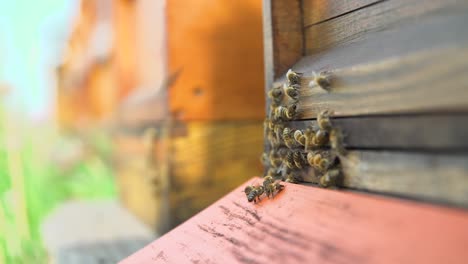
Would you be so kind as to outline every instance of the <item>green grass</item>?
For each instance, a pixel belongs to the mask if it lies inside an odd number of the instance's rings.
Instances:
[[[47,257],[41,241],[40,230],[40,225],[49,212],[60,203],[68,199],[94,199],[115,197],[116,191],[114,180],[109,164],[106,160],[111,152],[109,139],[101,133],[88,134],[87,138],[81,140],[76,137],[68,137],[57,135],[50,126],[38,126],[30,127],[0,113],[0,263],[10,264],[27,263],[47,263]]]

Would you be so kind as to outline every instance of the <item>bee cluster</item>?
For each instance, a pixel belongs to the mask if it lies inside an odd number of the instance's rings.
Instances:
[[[313,73],[313,78],[303,78],[302,74],[289,70],[286,75],[286,83],[279,87],[272,88],[268,93],[270,104],[269,114],[264,123],[264,131],[267,141],[267,150],[262,156],[262,163],[268,168],[262,185],[246,187],[245,192],[249,201],[255,201],[265,192],[269,198],[284,188],[279,182],[283,181],[297,183],[302,181],[301,172],[311,167],[318,176],[319,186],[326,187],[336,186],[341,174],[340,157],[346,154],[343,146],[343,137],[341,131],[332,124],[330,117],[332,112],[328,110],[321,111],[317,116],[317,126],[311,126],[304,130],[294,129],[288,126],[288,122],[296,119],[298,112],[297,108],[301,85],[306,79],[312,79],[308,84],[309,88],[318,87],[327,91],[331,85],[327,75]],[[267,184],[275,184],[273,188]]]

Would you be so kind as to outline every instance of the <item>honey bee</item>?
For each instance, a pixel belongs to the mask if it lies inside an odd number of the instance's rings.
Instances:
[[[279,154],[273,149],[271,151],[270,149],[269,157],[270,165],[275,168],[276,168],[280,167],[283,162]]]
[[[338,169],[330,169],[332,170],[328,170],[324,175],[320,177],[319,182],[319,184],[323,187],[325,187],[336,186],[340,172]]]
[[[331,124],[330,118],[331,112],[328,110],[322,110],[317,116],[317,122],[320,129],[326,131],[330,131],[332,127],[332,122]]]
[[[311,127],[310,127],[306,129],[304,134],[305,140],[305,151],[308,151],[309,149],[310,148],[314,149],[312,148],[316,147],[315,143],[315,133],[316,131]]]
[[[299,183],[299,181],[295,174],[291,172],[287,174],[286,177],[285,182],[293,183],[297,184],[295,183]]]
[[[270,177],[270,178],[264,180],[263,184],[263,188],[265,193],[268,198],[273,198],[276,192],[277,193],[278,193],[284,189],[284,185],[281,185],[278,181],[274,181],[273,178]]]
[[[272,99],[272,104],[275,105],[279,105],[283,99],[284,95],[283,89],[280,87],[274,87],[276,88],[272,88],[268,93],[268,97]]]
[[[293,156],[293,152],[288,152],[285,157],[284,160],[285,165],[289,168],[292,169],[296,169],[296,167]]]
[[[306,157],[305,159],[304,154],[299,151],[294,151],[293,154],[293,159],[294,163],[297,168],[301,169],[307,164]]]
[[[270,176],[274,178],[275,179],[280,179],[282,176],[281,170],[280,170],[276,168],[269,168],[267,172],[266,176]]]
[[[328,155],[328,156],[323,153],[313,152],[308,152],[307,155],[307,161],[309,164],[311,166],[322,172],[323,172],[327,171],[334,162],[333,158]]]
[[[301,130],[296,130],[294,133],[294,138],[296,141],[298,143],[303,146],[305,146],[306,142],[306,138],[304,134]]]
[[[294,147],[295,143],[295,141],[291,135],[291,132],[290,128],[286,127],[285,127],[282,134],[283,139],[286,146],[291,149],[292,148]]]
[[[343,145],[343,135],[340,129],[335,128],[331,130],[329,138],[330,138],[330,143],[332,150],[336,151],[338,154],[342,155],[346,154],[346,151]]]
[[[276,147],[279,146],[279,141],[278,141],[276,136],[274,132],[275,131],[269,130],[267,134],[267,139],[268,141],[272,147]]]
[[[295,72],[290,69],[289,69],[286,74],[287,79],[289,84],[292,85],[300,84],[302,74],[298,73]]]
[[[282,135],[284,127],[284,124],[280,123],[276,123],[275,125],[274,123],[274,127],[273,129],[276,139],[278,142],[278,144],[281,140]]]
[[[287,95],[292,99],[296,101],[298,100],[299,92],[299,86],[297,85],[288,85],[285,90]]]
[[[252,200],[255,204],[256,202],[261,200],[260,197],[264,192],[264,187],[259,185],[255,186],[254,185],[250,185],[245,187],[244,192],[246,195],[248,202],[252,202]]]
[[[317,73],[313,71],[312,74],[313,74],[313,78],[311,82],[310,80],[308,87],[312,88],[316,86],[320,87],[321,89],[328,90],[328,89],[330,86],[330,79],[328,74],[327,76],[324,72],[320,72],[318,75]]]
[[[312,142],[314,146],[323,146],[328,143],[329,139],[329,133],[326,131],[319,129],[319,131],[318,129],[313,137]]]
[[[264,152],[263,154],[262,152],[261,159],[260,157],[261,162],[264,166],[268,166],[270,162],[268,156],[268,154]]]
[[[267,117],[264,121],[263,125],[264,129],[264,133],[267,134],[268,132],[268,130],[273,130],[274,126],[274,122],[272,122],[272,120],[268,118]]]
[[[286,107],[284,106],[279,106],[274,109],[274,120],[286,120],[286,121],[294,119],[297,113],[297,106],[296,104],[292,104]]]

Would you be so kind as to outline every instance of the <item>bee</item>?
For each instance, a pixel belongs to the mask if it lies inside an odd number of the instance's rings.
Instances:
[[[319,184],[323,187],[325,187],[336,186],[340,172],[338,169],[330,169],[332,170],[328,170],[324,175],[320,177],[319,182]]]
[[[296,117],[297,111],[296,113],[297,107],[296,103],[291,105],[286,107],[284,106],[279,106],[274,109],[274,120],[287,120],[285,121],[291,120]]]
[[[327,171],[334,162],[331,157],[327,156],[327,155],[315,152],[308,152],[307,155],[307,160],[308,164],[314,168],[315,168],[320,171],[323,172]]]
[[[313,71],[313,73],[312,71],[313,77],[312,81],[310,81],[308,86],[311,88],[315,87],[316,86],[320,87],[321,89],[328,90],[330,86],[330,80],[329,75],[328,75],[323,72],[320,72],[318,75],[317,73]]]
[[[319,131],[318,129],[313,137],[312,142],[312,144],[315,146],[319,146],[317,147],[323,146],[328,143],[329,139],[329,133],[326,131],[319,129]]]
[[[286,115],[289,120],[294,119],[296,117],[297,113],[297,106],[296,104],[292,104],[287,107],[287,111]]]
[[[331,130],[329,138],[330,138],[330,143],[332,150],[336,151],[338,154],[342,155],[346,154],[346,151],[343,145],[343,135],[340,129],[339,129],[336,128]]]
[[[271,146],[274,147],[279,146],[279,142],[274,132],[275,131],[269,130],[267,134],[267,139]]]
[[[263,152],[260,158],[261,163],[265,166],[268,166],[270,163],[269,159],[268,154],[264,152],[264,154]]]
[[[271,151],[270,149],[269,157],[270,165],[275,168],[276,168],[280,167],[283,162],[281,158],[277,152],[273,149]]]
[[[274,180],[272,176],[266,175],[268,176],[266,176],[262,179],[264,180],[263,183],[264,188],[265,186],[265,185],[273,182]]]
[[[273,130],[274,126],[274,124],[271,119],[267,118],[264,121],[263,125],[264,129],[264,134],[267,134],[269,130]]]
[[[286,74],[287,79],[289,84],[292,85],[300,84],[302,74],[298,73],[295,72],[290,69],[289,69]]]
[[[282,135],[284,127],[284,124],[280,123],[276,123],[275,125],[274,123],[274,127],[273,130],[276,138],[279,143],[281,140]]]
[[[276,168],[269,168],[267,172],[266,176],[270,176],[274,178],[275,179],[280,179],[282,176],[281,170],[280,170]]]
[[[284,189],[284,185],[281,185],[278,181],[274,181],[273,179],[269,180],[265,180],[263,183],[263,188],[265,193],[268,198],[273,198],[275,194],[280,192]]]
[[[310,127],[306,129],[304,133],[305,141],[305,151],[308,151],[310,147],[311,148],[314,149],[312,148],[316,147],[315,143],[315,133],[316,131],[311,127]]]
[[[293,156],[293,152],[288,152],[285,157],[284,162],[286,166],[290,169],[296,169],[296,167]]]
[[[287,95],[292,99],[296,101],[298,100],[299,92],[299,86],[297,85],[288,85],[285,90]]]
[[[294,173],[291,172],[287,174],[286,177],[285,182],[293,183],[297,184],[295,183],[299,183],[299,179],[298,178]]]
[[[325,131],[330,131],[332,128],[332,124],[330,120],[330,118],[331,112],[328,110],[322,110],[317,116],[317,121],[319,128]]]
[[[253,201],[255,204],[256,202],[261,200],[260,197],[264,192],[264,187],[259,185],[255,186],[254,185],[250,185],[245,187],[244,192],[245,193],[249,203]]]
[[[285,144],[289,149],[293,148],[295,144],[295,140],[294,139],[291,135],[291,131],[290,128],[286,127],[285,127],[282,134],[283,139]]]
[[[298,143],[303,146],[305,146],[306,142],[306,138],[304,134],[301,130],[296,130],[294,133],[294,138],[296,141]]]
[[[297,168],[302,169],[307,163],[306,159],[303,154],[299,151],[294,151],[293,154],[293,159],[294,163]]]
[[[268,93],[268,97],[272,99],[272,104],[275,105],[280,105],[282,101],[284,96],[284,92],[282,88],[280,87],[274,87],[276,88],[272,88]]]

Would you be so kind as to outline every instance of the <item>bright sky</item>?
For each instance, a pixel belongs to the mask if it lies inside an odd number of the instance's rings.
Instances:
[[[14,111],[19,111],[32,118],[39,118],[50,117],[54,108],[55,84],[54,69],[60,58],[70,31],[73,18],[78,6],[79,0],[0,0],[0,84],[5,83],[13,88],[7,98],[7,106]]]

